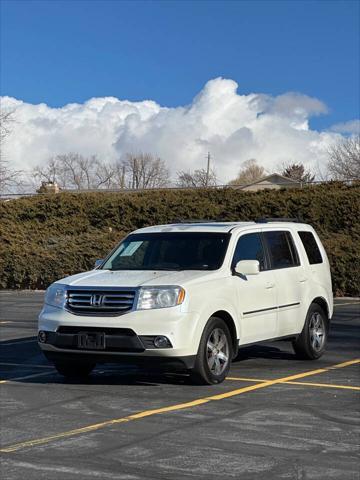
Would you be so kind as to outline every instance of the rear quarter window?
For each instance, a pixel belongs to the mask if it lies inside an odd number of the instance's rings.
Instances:
[[[323,259],[319,248],[316,240],[312,232],[308,231],[299,231],[298,233],[307,255],[310,264],[318,264],[323,263]]]

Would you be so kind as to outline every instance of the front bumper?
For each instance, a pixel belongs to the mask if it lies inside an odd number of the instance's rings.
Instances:
[[[145,342],[130,329],[113,329],[97,327],[60,327],[56,332],[46,331],[42,331],[46,341],[38,343],[43,347],[54,347],[57,349],[82,351],[87,348],[82,345],[81,339],[89,334],[93,336],[93,346],[88,350],[95,351],[100,350],[105,353],[118,352],[122,352],[135,353],[144,352],[146,348]],[[97,346],[96,341],[96,336],[100,336],[101,341]]]
[[[116,317],[86,316],[75,315],[67,311],[53,307],[45,306],[39,317],[39,331],[46,332],[46,342],[38,344],[48,358],[59,356],[75,357],[99,359],[109,362],[126,361],[126,357],[135,363],[143,358],[150,360],[163,359],[168,361],[190,357],[194,358],[197,352],[201,334],[198,330],[198,315],[194,313],[182,312],[181,306],[172,308],[143,311],[132,311]],[[97,332],[105,337],[104,345],[101,349],[95,348],[87,349],[79,346],[79,334]],[[165,336],[169,341],[169,346],[165,348],[155,348],[153,340],[157,336]]]

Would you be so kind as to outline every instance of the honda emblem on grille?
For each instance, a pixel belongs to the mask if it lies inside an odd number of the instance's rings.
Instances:
[[[104,295],[98,294],[92,294],[90,300],[90,305],[94,307],[100,307],[103,305],[104,301]]]

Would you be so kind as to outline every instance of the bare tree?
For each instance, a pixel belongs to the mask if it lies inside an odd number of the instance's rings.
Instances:
[[[3,110],[1,107],[0,112],[0,193],[7,193],[14,190],[18,189],[21,185],[23,180],[22,176],[23,172],[20,170],[15,170],[9,166],[9,162],[5,159],[3,149],[5,143],[10,135],[12,130],[11,127],[15,120],[15,110]]]
[[[92,162],[93,168],[93,180],[92,184],[94,187],[89,188],[104,188],[108,189],[113,187],[114,180],[116,172],[116,168],[115,164],[103,162],[99,160],[99,159],[95,157]]]
[[[63,178],[62,171],[60,164],[57,157],[52,157],[47,160],[47,162],[42,164],[43,165],[38,165],[34,168],[32,173],[35,180],[40,181],[46,183],[56,183],[63,188],[65,187],[65,179]]]
[[[210,170],[208,174],[207,169],[198,169],[192,172],[190,171],[179,171],[177,174],[177,183],[176,181],[177,186],[185,188],[191,188],[213,186],[217,186],[217,178],[216,174],[214,170]]]
[[[357,136],[350,137],[343,140],[339,143],[329,148],[328,153],[330,159],[328,165],[328,169],[333,179],[340,180],[356,180],[360,179],[360,135],[355,135]]]
[[[57,183],[61,189],[75,189],[79,190],[90,189],[131,188],[136,189],[140,189],[164,187],[169,184],[169,173],[164,161],[149,154],[140,154],[138,155],[128,154],[123,162],[113,163],[107,163],[98,159],[95,155],[87,157],[81,155],[77,153],[68,153],[49,158],[47,162],[36,167],[33,171],[33,175],[37,182],[53,183]]]
[[[301,182],[310,182],[314,181],[315,177],[310,170],[305,169],[304,165],[297,163],[290,163],[282,165],[282,175],[287,178]]]
[[[169,172],[164,161],[160,158],[156,157],[149,153],[144,153],[136,154],[128,153],[125,160],[117,166],[117,171],[122,173],[120,186],[125,185],[133,189],[141,189],[166,187],[170,181]]]
[[[69,187],[68,183],[67,174],[58,155],[48,159],[47,161],[40,165],[37,165],[33,170],[33,176],[35,181],[39,182],[52,184],[57,183],[61,188],[65,188]]]
[[[79,190],[86,189],[111,188],[116,168],[112,165],[101,161],[94,155],[89,157],[85,157],[77,153],[68,153],[59,155],[52,157],[44,164],[35,167],[33,174],[37,181],[52,183],[57,183],[63,189],[75,189]]]
[[[59,166],[63,173],[70,188],[75,188],[79,190],[83,188],[88,188],[88,185],[86,181],[87,178],[86,173],[90,174],[89,169],[89,164],[88,160],[84,158],[80,155],[76,153],[69,153],[64,155],[58,155],[57,159]]]
[[[8,166],[8,162],[1,158],[0,159],[0,193],[8,193],[18,189],[23,183],[23,179],[22,175],[24,173],[20,170],[15,170]]]
[[[252,183],[257,181],[264,177],[266,173],[264,167],[258,165],[256,159],[250,159],[242,163],[242,167],[239,172],[237,177],[229,182],[229,185],[244,185]]]
[[[11,126],[15,120],[14,116],[15,112],[16,111],[12,109],[4,110],[3,111],[1,107],[0,112],[0,143],[3,147],[3,143],[6,138],[10,135],[11,131]]]

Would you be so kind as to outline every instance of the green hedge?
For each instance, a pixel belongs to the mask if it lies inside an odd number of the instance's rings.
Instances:
[[[167,223],[180,219],[251,220],[261,217],[301,217],[304,221],[313,225],[319,234],[328,253],[332,268],[334,291],[339,295],[358,295],[360,282],[359,246],[360,242],[360,183],[349,186],[333,183],[309,188],[254,192],[244,192],[231,189],[221,190],[167,190],[132,193],[116,193],[106,192],[73,194],[67,193],[5,201],[0,202],[0,288],[45,288],[56,279],[91,268],[95,259],[103,257],[127,232],[147,225]]]

